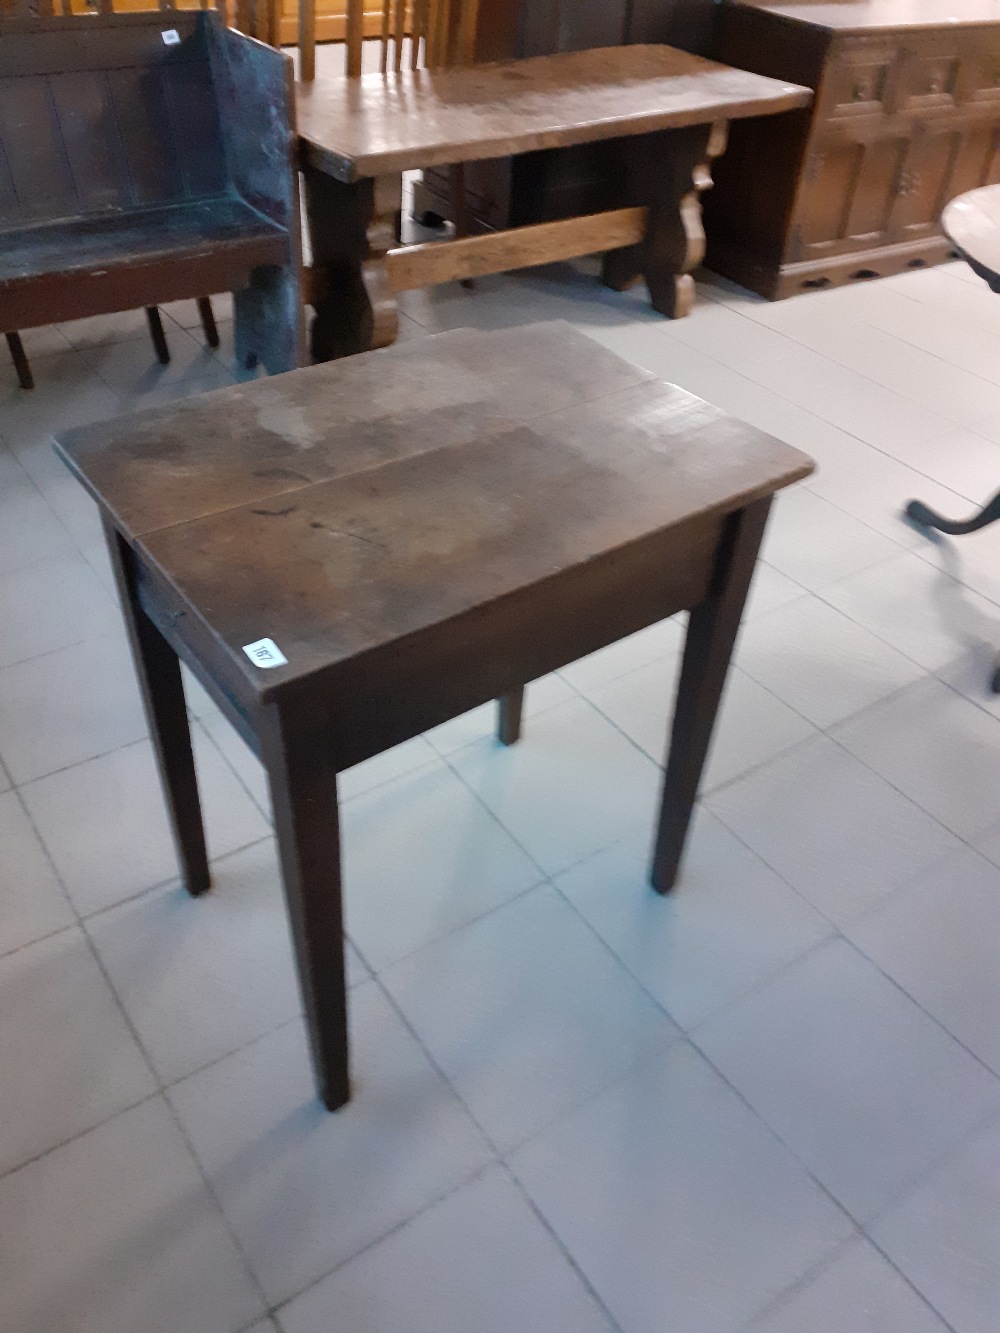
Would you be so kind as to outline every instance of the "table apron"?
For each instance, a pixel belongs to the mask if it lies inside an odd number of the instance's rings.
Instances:
[[[330,744],[339,770],[362,761],[661,620],[700,603],[708,593],[725,515],[696,520],[563,572],[532,587],[484,605],[453,620],[351,660],[331,675],[330,688],[323,693]],[[668,682],[663,693],[667,707]]]

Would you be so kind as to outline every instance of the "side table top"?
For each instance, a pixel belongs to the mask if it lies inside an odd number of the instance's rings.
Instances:
[[[732,511],[810,474],[813,463],[799,451],[626,363],[566,324],[554,323],[489,333],[464,329],[226,389],[126,418],[80,428],[61,436],[57,450],[122,533],[176,591],[182,603],[219,642],[261,701],[292,681],[446,621],[688,520]],[[288,663],[262,671],[242,651],[265,637],[277,643]]]
[[[663,45],[632,46],[588,50],[452,69],[334,79],[326,78],[296,86],[297,124],[307,162],[342,180],[578,144],[625,135],[776,112],[809,104],[810,89],[724,65]]]
[[[992,185],[968,192],[950,201],[945,208],[942,217],[942,225],[945,233],[964,257],[1000,285],[1000,185]]]

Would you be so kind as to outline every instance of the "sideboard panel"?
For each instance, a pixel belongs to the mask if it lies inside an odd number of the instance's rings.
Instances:
[[[965,7],[963,21],[944,21],[940,0],[905,0],[891,9],[899,24],[886,27],[886,6],[867,0],[774,7],[749,0],[732,0],[721,8],[718,57],[727,63],[807,84],[817,91],[811,111],[770,118],[732,135],[728,152],[714,167],[715,189],[705,198],[708,266],[769,297],[921,267],[947,257],[950,248],[939,228],[940,213],[950,197],[1000,179],[1000,27],[987,0],[978,19],[975,0]],[[762,216],[754,195],[783,201],[766,212],[771,226],[747,226],[746,219]]]

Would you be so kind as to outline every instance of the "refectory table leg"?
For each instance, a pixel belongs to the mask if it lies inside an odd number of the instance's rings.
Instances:
[[[314,362],[324,362],[392,344],[398,335],[398,307],[389,287],[386,254],[395,246],[397,219],[401,205],[401,176],[392,174],[345,184],[309,165],[303,169],[304,192],[313,263],[312,298],[315,314],[310,333],[310,349]]]
[[[640,136],[628,141],[627,202],[645,205],[650,211],[645,241],[607,254],[603,260],[602,281],[615,290],[625,290],[641,276],[646,280],[653,309],[670,318],[686,317],[693,305],[695,286],[691,272],[704,259],[705,245],[700,194],[711,186],[710,161],[725,150],[727,125],[723,121]]]

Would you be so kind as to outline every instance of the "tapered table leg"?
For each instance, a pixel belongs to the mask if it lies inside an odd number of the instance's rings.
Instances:
[[[209,888],[211,882],[183,682],[176,654],[138,603],[135,593],[129,548],[112,524],[105,518],[104,529],[125,622],[184,883],[190,893],[196,896]]]
[[[667,893],[675,884],[730,661],[771,503],[770,498],[754,503],[728,517],[725,525],[708,597],[691,610],[663,785],[661,811],[652,864],[651,881],[659,893]]]
[[[262,756],[268,772],[284,886],[319,1096],[329,1110],[336,1110],[350,1100],[349,1059],[336,774],[314,708],[274,704],[265,711],[260,733]]]

